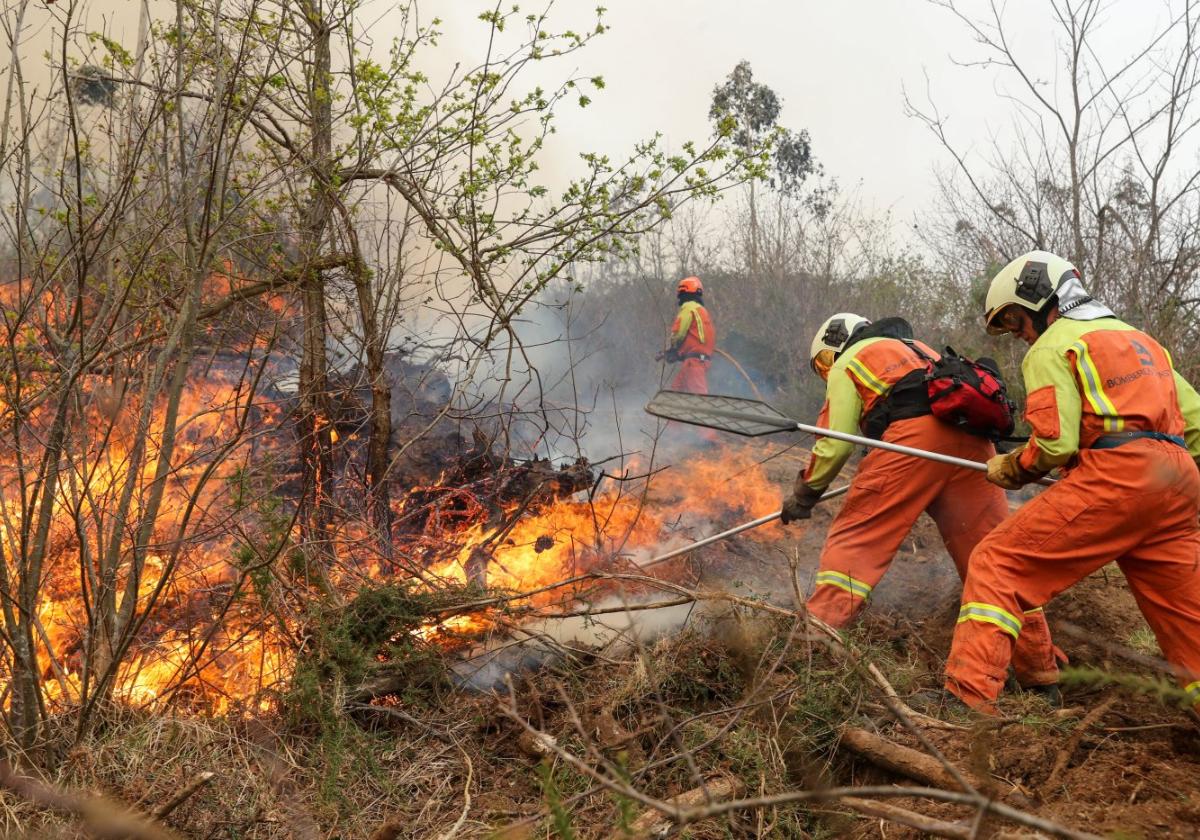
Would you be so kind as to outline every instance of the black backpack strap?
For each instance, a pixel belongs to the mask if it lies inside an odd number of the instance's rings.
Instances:
[[[911,343],[914,337],[911,325],[903,318],[893,316],[862,324],[852,332],[846,341],[842,353],[857,343],[872,338],[889,338]]]
[[[899,339],[913,351],[914,353],[928,364],[932,365],[936,363],[935,359],[927,353],[923,351],[914,339]]]
[[[893,422],[931,414],[927,388],[925,382],[926,370],[914,369],[897,381],[888,392],[862,419],[860,427],[865,435],[874,439],[881,439],[888,426]]]

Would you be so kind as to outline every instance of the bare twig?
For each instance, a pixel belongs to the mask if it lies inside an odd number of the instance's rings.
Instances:
[[[1079,722],[1068,741],[1059,751],[1044,785],[1046,789],[1053,788],[1059,777],[1066,768],[1072,755],[1089,728],[1099,722],[1117,700],[1117,695],[1113,694],[1107,698],[1091,711]]]
[[[963,825],[935,819],[901,807],[853,796],[844,796],[838,802],[867,816],[876,818],[917,829],[925,833],[943,837],[967,839],[972,836],[971,829]]]
[[[209,771],[203,771],[198,773],[182,788],[169,799],[152,812],[155,818],[161,820],[165,818],[188,799],[209,783],[216,777],[216,773]]]
[[[453,840],[465,822],[471,806],[471,787],[473,779],[473,765],[467,752],[461,751],[467,767],[467,775],[463,785],[463,808],[456,822],[445,832],[439,835],[438,840]]]

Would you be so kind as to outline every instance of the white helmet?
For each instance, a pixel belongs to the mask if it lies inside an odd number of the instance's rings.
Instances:
[[[997,322],[998,315],[1010,305],[1017,305],[1034,313],[1038,312],[1069,277],[1080,278],[1080,273],[1070,262],[1052,253],[1038,250],[1029,252],[1013,260],[1000,270],[992,280],[985,300],[985,323],[988,334],[1001,335],[1007,330]]]
[[[817,358],[825,351],[832,351],[827,354],[828,362],[825,369],[838,354],[844,350],[851,336],[859,327],[870,323],[870,319],[851,313],[837,313],[826,320],[818,329],[812,341],[810,353],[810,367],[818,374]]]

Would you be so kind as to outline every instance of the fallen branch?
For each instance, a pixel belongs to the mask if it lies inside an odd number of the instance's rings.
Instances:
[[[1097,835],[1075,830],[978,795],[925,787],[869,786],[859,788],[849,787],[791,791],[750,799],[732,800],[682,812],[676,817],[679,824],[687,824],[729,812],[808,801],[839,801],[848,796],[855,797],[924,798],[982,809],[1000,818],[1067,840],[1103,840]]]
[[[935,819],[901,807],[871,800],[848,796],[840,798],[840,803],[864,815],[917,829],[925,833],[943,837],[968,839],[972,837],[972,830],[967,826]]]
[[[670,804],[678,808],[685,808],[705,804],[721,798],[739,795],[744,789],[745,785],[742,779],[726,776],[706,781],[704,785],[688,790],[667,800]],[[612,835],[611,840],[628,840],[632,838],[659,837],[669,831],[673,824],[673,820],[658,811],[652,809],[645,812],[630,823],[626,830],[619,830]]]
[[[153,816],[160,820],[164,819],[183,803],[215,778],[216,774],[211,771],[202,771],[194,776],[188,783],[166,802],[152,812]]]
[[[1105,732],[1114,733],[1144,731],[1166,729],[1175,729],[1187,731],[1191,731],[1193,727],[1186,724],[1174,723],[1158,723],[1154,724],[1150,724],[1131,726],[1107,727],[1101,727],[1101,731]]]
[[[1061,774],[1066,768],[1071,758],[1088,729],[1095,724],[1103,717],[1116,701],[1117,697],[1115,694],[1108,698],[1085,716],[1076,727],[1067,743],[1059,750],[1051,771],[1044,784],[1045,788],[1049,789],[1053,787]]]
[[[962,787],[940,761],[922,752],[893,742],[868,731],[854,727],[844,727],[841,734],[841,744],[872,763],[885,769],[922,783],[949,790],[958,790]],[[983,786],[983,781],[968,776],[968,780],[976,788]]]

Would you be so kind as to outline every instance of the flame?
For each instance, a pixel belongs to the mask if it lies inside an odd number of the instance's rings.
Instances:
[[[475,524],[463,532],[456,556],[430,568],[436,577],[463,583],[468,582],[471,567],[481,551],[486,552],[486,586],[518,592],[548,585],[622,558],[636,564],[650,559],[657,549],[665,550],[730,525],[735,521],[759,516],[778,507],[779,492],[748,448],[732,448],[719,453],[694,455],[645,481],[610,487],[590,499],[585,491],[520,519],[498,540],[498,529]],[[635,462],[627,472],[635,475],[641,471]]]
[[[442,639],[456,634],[475,635],[488,629],[492,626],[484,617],[479,614],[466,613],[452,616],[440,622],[426,624],[413,631],[413,636],[424,641],[431,641],[437,639]]]
[[[252,399],[240,373],[207,373],[186,389],[161,512],[137,580],[130,579],[129,545],[122,545],[115,601],[133,597],[140,608],[158,599],[112,675],[113,696],[134,706],[158,707],[174,702],[212,714],[258,711],[270,703],[270,690],[289,678],[300,618],[272,612],[254,585],[245,557],[280,537],[264,532],[262,505],[274,491],[247,491],[242,479],[272,456],[286,464],[294,444],[276,406]],[[445,477],[394,502],[400,521],[421,507],[420,525],[393,533],[393,548],[399,556],[422,558],[426,581],[474,582],[516,593],[538,589],[593,570],[644,562],[657,553],[778,508],[779,489],[766,476],[753,445],[732,445],[690,455],[669,467],[628,462],[622,480],[606,478],[600,486],[559,499],[548,493],[525,508],[511,501],[500,507],[472,489],[451,486]],[[96,534],[76,526],[112,515],[131,479],[136,484],[128,520],[135,523],[155,477],[163,430],[163,407],[156,407],[149,429],[139,430],[141,406],[123,382],[96,382],[93,387],[89,421],[70,458],[71,470],[54,499],[54,523],[37,612],[38,658],[52,708],[82,702],[83,664],[103,640],[88,637],[87,616],[97,605],[83,602],[81,575],[95,575],[97,559],[108,547]],[[339,524],[333,538],[341,566],[331,570],[329,582],[350,597],[363,579],[387,575],[362,524]],[[14,476],[15,452],[0,453],[0,538],[12,557],[12,523],[20,522],[20,494]],[[485,613],[466,613],[418,629],[413,637],[429,644],[444,644],[494,627]],[[329,428],[340,447],[363,446],[358,434],[341,435]],[[527,602],[547,603],[563,594],[549,591]],[[136,470],[133,466],[139,439],[147,441]],[[179,544],[180,533],[195,535]],[[87,589],[95,597],[96,580]]]

